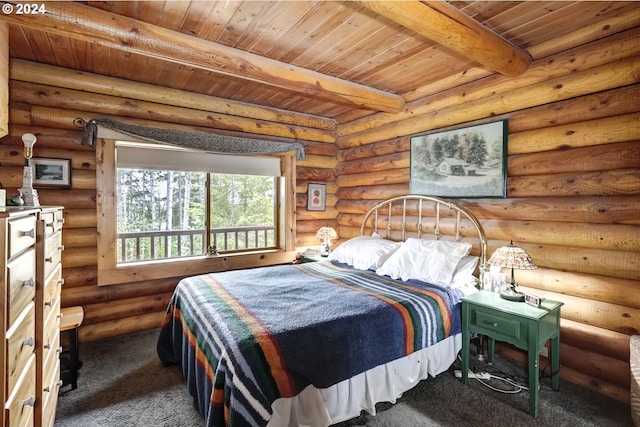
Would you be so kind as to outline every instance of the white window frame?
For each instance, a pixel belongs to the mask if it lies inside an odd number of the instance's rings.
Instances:
[[[123,265],[117,265],[117,215],[115,215],[117,199],[116,178],[116,140],[140,142],[129,136],[100,128],[96,142],[96,185],[98,286],[109,285],[187,276],[191,275],[261,266],[289,263],[295,261],[295,211],[296,161],[295,152],[290,152],[280,155],[280,176],[278,187],[277,213],[278,217],[277,226],[278,246],[274,249],[267,249],[217,255],[205,255],[196,257],[163,259]]]

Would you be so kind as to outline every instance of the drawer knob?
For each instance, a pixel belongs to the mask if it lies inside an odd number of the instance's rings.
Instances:
[[[35,280],[32,278],[29,279],[23,282],[23,286],[34,287],[35,285]]]
[[[64,224],[64,218],[59,218],[57,221],[58,223],[63,224]]]
[[[51,262],[53,262],[53,258],[51,257],[47,257],[46,259],[45,257],[45,262],[53,263]]]
[[[48,386],[44,388],[43,391],[44,392],[50,392],[51,390],[51,388],[52,387]]]
[[[63,349],[64,348],[60,347],[55,351],[59,354],[61,354],[63,350]]]
[[[64,278],[62,278],[57,282],[60,286],[64,285]]]
[[[23,401],[23,406],[35,406],[35,402],[36,400],[34,396],[31,397]]]
[[[33,229],[26,231],[22,231],[22,236],[27,237],[35,238],[35,229]]]
[[[495,321],[492,325],[494,326],[492,327],[497,327],[498,325],[497,321],[496,323]]]
[[[45,349],[50,349],[51,347],[50,343],[48,343],[43,346]]]
[[[28,339],[23,340],[22,345],[25,346],[34,346],[35,344],[34,338],[32,337],[26,338]]]
[[[58,248],[60,252],[64,251],[65,247],[64,245],[60,245]]]
[[[51,307],[53,304],[53,300],[49,300],[47,301],[46,302],[45,300],[44,305],[47,306]]]

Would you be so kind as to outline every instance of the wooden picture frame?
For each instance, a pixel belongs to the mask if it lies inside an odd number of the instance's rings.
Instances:
[[[455,198],[506,198],[507,147],[508,139],[508,120],[504,120],[449,130],[439,131],[412,136],[410,140],[411,153],[410,168],[410,193]]]
[[[326,184],[308,184],[307,197],[307,211],[326,211]]]
[[[71,187],[71,159],[33,158],[29,160],[32,171],[33,181],[33,186],[46,187]]]

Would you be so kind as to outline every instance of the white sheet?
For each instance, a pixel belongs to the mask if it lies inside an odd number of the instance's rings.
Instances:
[[[395,402],[404,392],[414,387],[422,380],[445,371],[452,365],[461,349],[462,341],[460,333],[427,348],[418,351],[408,356],[377,367],[325,389],[318,389],[310,385],[299,394],[291,398],[279,398],[271,405],[274,413],[267,427],[297,426],[302,427],[324,427],[359,416],[362,409],[375,416],[375,404],[379,402]]]

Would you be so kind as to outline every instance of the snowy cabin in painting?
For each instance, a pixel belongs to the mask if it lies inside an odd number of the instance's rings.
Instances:
[[[444,175],[455,175],[459,176],[470,175],[475,175],[475,168],[470,164],[463,160],[454,158],[443,158],[440,163],[436,166],[436,170],[440,173]]]

